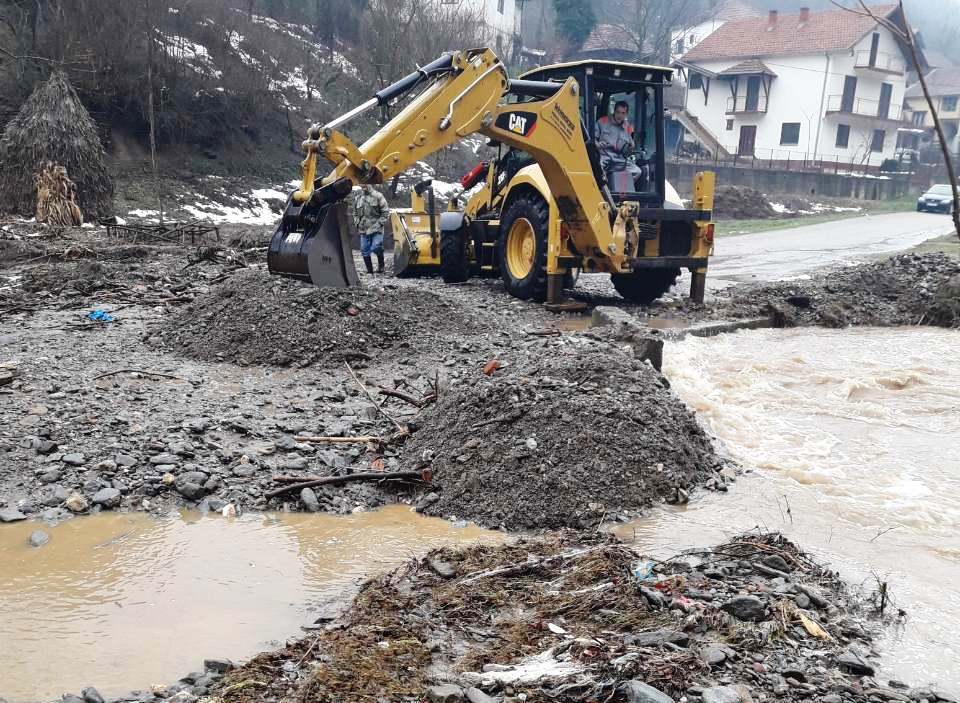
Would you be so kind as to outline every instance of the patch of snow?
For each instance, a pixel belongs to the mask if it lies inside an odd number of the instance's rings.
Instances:
[[[279,190],[271,188],[254,189],[252,192],[253,197],[265,200],[280,200],[287,201],[287,194]]]
[[[252,190],[247,196],[232,196],[230,199],[243,204],[238,206],[230,206],[215,202],[202,195],[195,203],[183,206],[183,210],[190,214],[195,219],[221,224],[272,225],[276,223],[280,216],[271,206],[270,201],[286,200],[287,196],[279,190],[268,188]]]
[[[775,202],[769,202],[771,207],[776,213],[781,214],[793,213],[793,211],[786,207],[784,204]]]
[[[207,48],[186,38],[175,35],[167,35],[161,32],[157,32],[159,39],[158,41],[164,50],[170,57],[183,62],[199,74],[211,76],[218,79],[222,77],[222,72],[217,69]]]
[[[574,661],[560,661],[556,659],[552,649],[537,655],[532,656],[522,660],[516,664],[494,671],[486,671],[482,674],[483,680],[490,680],[509,685],[514,684],[532,684],[545,679],[568,678],[583,673],[583,667]]]
[[[124,218],[117,216],[115,219],[117,225],[125,225],[128,223],[127,222]]]
[[[155,210],[136,209],[128,211],[127,215],[131,217],[139,218],[143,218],[154,217],[159,216],[159,211]]]

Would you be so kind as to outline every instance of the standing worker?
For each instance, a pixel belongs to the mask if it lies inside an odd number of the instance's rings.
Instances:
[[[390,216],[390,209],[386,199],[379,191],[374,189],[368,184],[363,184],[355,199],[354,206],[354,221],[361,238],[361,251],[368,275],[374,273],[371,256],[371,252],[376,253],[378,264],[377,273],[384,273],[384,251],[383,247],[384,235],[384,228]]]

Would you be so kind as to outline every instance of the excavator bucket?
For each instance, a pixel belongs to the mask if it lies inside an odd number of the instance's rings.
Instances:
[[[271,273],[300,279],[321,287],[351,287],[360,285],[354,264],[346,202],[338,201],[317,206],[309,204],[301,206],[291,200],[271,241],[268,254],[268,268]]]

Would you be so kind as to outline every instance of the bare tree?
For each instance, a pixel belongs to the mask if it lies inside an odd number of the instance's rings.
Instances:
[[[846,7],[835,0],[830,0],[834,5],[843,10],[871,18],[889,31],[907,47],[909,53],[932,117],[942,152],[953,197],[953,205],[952,212],[955,229],[960,239],[960,192],[949,144],[946,138],[936,105],[929,91],[914,33],[905,11],[903,0],[898,0],[898,10],[903,20],[903,29],[886,16],[880,16],[862,0],[857,0],[857,7]]]
[[[672,34],[674,30],[684,30],[698,24],[709,16],[711,4],[708,0],[618,0],[608,4],[604,14],[607,22],[621,30],[629,39],[639,56],[649,57],[662,63],[669,62]]]

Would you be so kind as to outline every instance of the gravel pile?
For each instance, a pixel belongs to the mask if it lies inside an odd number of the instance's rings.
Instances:
[[[431,466],[434,473],[432,492],[423,497],[417,507],[428,514],[471,519],[483,525],[525,528],[583,527],[605,519],[625,519],[657,501],[684,502],[692,486],[724,480],[716,473],[723,465],[693,414],[673,395],[664,376],[612,345],[593,343],[588,346],[557,348],[554,354],[533,357],[488,376],[481,374],[452,388],[417,420],[420,428],[406,444],[401,464],[412,471]]]
[[[714,219],[763,219],[775,217],[777,214],[764,194],[752,188],[736,186],[720,186],[715,189],[713,212]]]
[[[477,311],[459,308],[433,294],[413,288],[399,288],[387,283],[383,288],[371,287],[348,289],[319,288],[293,280],[271,276],[262,270],[247,270],[234,276],[152,330],[150,342],[163,348],[200,360],[229,361],[243,365],[342,366],[344,361],[369,361],[385,350],[403,347],[402,356],[409,357],[414,349],[426,349],[437,336],[482,328],[486,322]]]
[[[783,326],[816,325],[839,327],[859,325],[886,326],[929,324],[943,326],[957,326],[960,307],[960,281],[950,284],[960,273],[960,260],[943,254],[905,254],[869,264],[833,270],[807,280],[775,283],[731,290],[729,301],[717,305],[718,316],[750,317],[772,313]]]

